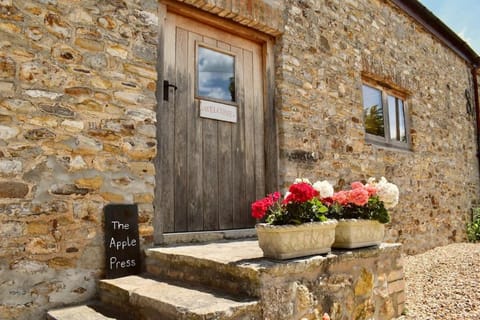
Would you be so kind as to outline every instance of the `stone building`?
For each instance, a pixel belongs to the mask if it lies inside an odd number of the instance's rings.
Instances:
[[[272,189],[283,188],[297,177],[328,180],[340,189],[354,180],[383,176],[400,186],[401,202],[393,211],[385,242],[402,242],[405,253],[418,253],[436,246],[465,240],[465,223],[479,193],[477,118],[478,113],[477,54],[416,0],[101,0],[46,0],[26,1],[0,0],[0,236],[0,319],[41,319],[50,308],[90,300],[95,294],[98,280],[104,276],[104,206],[111,204],[138,204],[140,241],[144,248],[163,243],[245,235],[255,222],[249,216],[249,203]],[[368,284],[369,274],[358,274]]]

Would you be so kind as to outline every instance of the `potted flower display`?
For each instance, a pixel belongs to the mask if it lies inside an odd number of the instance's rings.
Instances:
[[[253,217],[262,221],[256,225],[259,244],[266,257],[277,259],[287,259],[304,256],[327,253],[331,251],[331,246],[335,237],[336,220],[326,218],[328,208],[323,201],[332,197],[334,188],[326,181],[318,182],[312,185],[307,179],[297,179],[289,188],[285,196],[281,197],[280,192],[275,192],[262,199],[255,201],[251,206]]]
[[[359,182],[355,182],[351,184],[351,190],[343,190],[333,194],[332,198],[330,199],[328,217],[333,218],[338,220],[335,236],[335,241],[332,247],[337,248],[356,248],[368,246],[378,245],[383,241],[385,231],[384,224],[390,222],[390,217],[388,209],[392,208],[398,203],[399,193],[398,187],[394,184],[389,182],[383,177],[377,182],[374,178],[370,178],[366,184]]]

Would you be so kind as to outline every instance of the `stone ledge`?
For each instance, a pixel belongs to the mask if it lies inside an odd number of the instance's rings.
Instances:
[[[348,259],[363,258],[401,251],[401,244],[397,243],[383,243],[379,246],[356,249],[340,250],[332,250],[332,252],[326,255],[318,255],[307,257],[285,260],[276,260],[264,258],[257,240],[240,240],[236,241],[223,241],[207,243],[169,246],[147,249],[146,252],[147,257],[152,257],[164,255],[175,255],[177,259],[209,261],[215,263],[233,265],[254,270],[268,273],[273,272],[280,272],[283,268],[289,272],[293,269],[301,270],[302,266],[320,265],[327,261],[338,259]]]
[[[187,232],[177,233],[168,233],[163,235],[163,244],[166,245],[194,243],[208,242],[225,240],[229,240],[247,238],[256,238],[256,232],[254,228],[249,229],[241,229],[218,231]]]
[[[110,304],[117,305],[123,308],[127,306],[138,315],[146,319],[155,319],[160,315],[166,317],[166,319],[187,319],[191,320],[198,319],[210,319],[215,315],[216,319],[239,319],[238,317],[242,315],[252,315],[255,319],[259,319],[260,310],[258,306],[258,301],[250,299],[237,299],[207,290],[198,288],[183,283],[167,283],[137,276],[130,276],[111,280],[102,280],[100,283],[102,301]]]

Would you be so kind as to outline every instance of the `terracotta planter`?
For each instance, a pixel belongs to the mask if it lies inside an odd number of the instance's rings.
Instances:
[[[347,219],[345,220],[339,220],[335,232],[335,241],[332,246],[334,248],[357,248],[378,245],[383,241],[385,228],[383,224],[375,220],[351,219]]]
[[[290,225],[274,226],[266,224],[257,224],[256,229],[260,247],[263,251],[265,257],[277,259],[287,259],[318,254],[323,254],[331,251],[331,246],[335,238],[335,232],[336,220],[331,220],[324,222],[315,222],[298,225]]]

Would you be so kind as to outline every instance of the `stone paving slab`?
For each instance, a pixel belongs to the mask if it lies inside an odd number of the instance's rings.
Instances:
[[[263,253],[258,244],[258,240],[239,240],[237,241],[221,241],[209,243],[202,243],[151,248],[146,250],[147,262],[147,271],[157,276],[164,276],[175,279],[188,280],[183,277],[178,279],[177,275],[192,275],[206,269],[214,269],[220,280],[223,273],[228,277],[252,279],[256,282],[265,274],[280,276],[293,273],[298,274],[320,267],[326,263],[330,263],[339,259],[349,259],[362,258],[397,250],[400,244],[396,243],[385,243],[367,248],[355,249],[336,249],[327,254],[283,260],[276,260],[263,257]],[[168,265],[169,274],[161,274],[157,271],[164,268]],[[253,288],[253,296],[257,296]]]
[[[283,260],[275,260],[262,257],[263,253],[258,244],[258,240],[239,240],[237,241],[223,241],[182,245],[171,245],[164,247],[159,247],[151,248],[146,250],[147,256],[156,254],[154,253],[189,257],[201,260],[206,260],[226,264],[235,264],[239,265],[245,262],[264,267],[272,267],[281,264],[286,264],[297,263],[308,260],[314,260],[319,258],[333,258],[344,255],[355,255],[353,256],[370,255],[369,251],[381,249],[380,251],[392,249],[401,245],[397,243],[382,243],[379,247],[375,246],[355,250],[349,249],[332,249],[331,253],[324,255],[317,255],[299,258]]]
[[[146,310],[147,314],[147,318],[153,318],[157,315],[161,315],[168,319],[207,319],[219,317],[218,319],[237,319],[237,316],[243,314],[250,314],[254,315],[259,312],[258,302],[252,299],[244,300],[234,299],[230,297],[188,286],[184,284],[181,285],[162,282],[137,276],[130,276],[111,280],[101,280],[101,287],[105,289],[108,285],[108,291],[124,296],[127,291],[129,298],[130,307],[139,310]]]
[[[163,279],[183,281],[215,289],[235,295],[258,297],[259,279],[259,271],[262,267],[258,265],[257,261],[262,259],[263,255],[257,241],[248,240],[246,241],[224,241],[191,245],[179,245],[150,249],[146,251],[147,258],[146,265],[147,272],[156,277]]]
[[[118,317],[113,317],[107,316],[99,312],[93,308],[89,306],[85,305],[78,306],[70,307],[57,310],[53,310],[48,312],[47,317],[48,320],[114,320],[121,319]]]
[[[161,247],[149,249],[148,251],[169,254],[181,255],[223,263],[233,263],[247,260],[263,258],[263,253],[259,246],[257,240],[245,240],[243,241],[224,241],[208,243],[203,243],[191,245],[174,245],[167,247]]]

